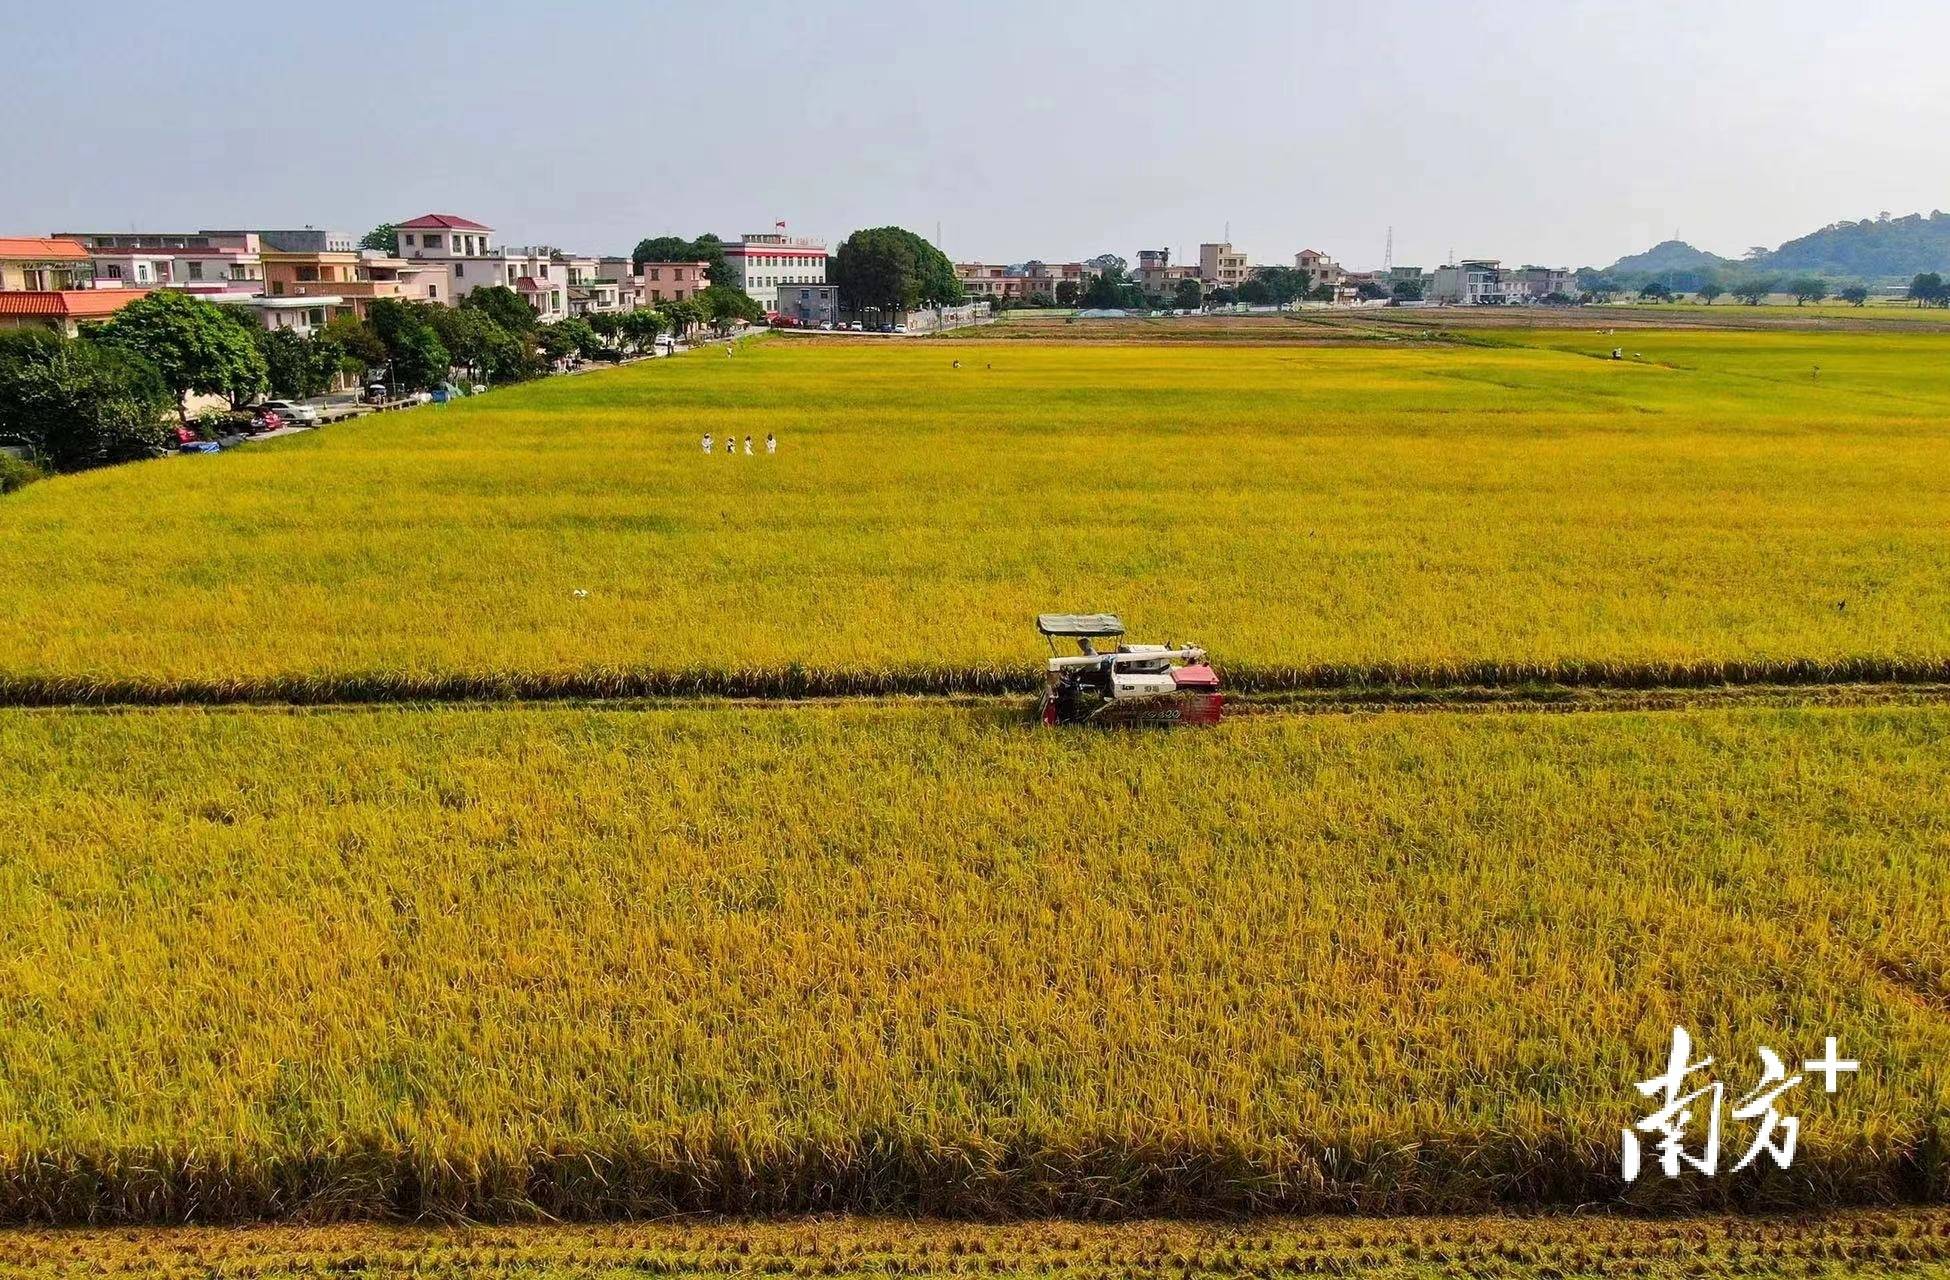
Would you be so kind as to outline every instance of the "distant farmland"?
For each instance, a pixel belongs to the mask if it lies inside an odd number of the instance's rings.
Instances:
[[[1472,345],[1364,340],[1352,346],[1087,347],[1000,343],[761,344],[730,360],[705,355],[549,382],[209,458],[178,459],[55,480],[0,501],[0,697],[60,701],[93,695],[315,697],[575,692],[976,690],[1023,686],[1036,658],[1029,616],[1050,608],[1117,609],[1145,637],[1204,641],[1236,680],[1271,686],[1368,680],[1700,682],[1726,678],[1941,677],[1950,672],[1950,470],[1944,467],[1950,335],[1638,332],[1626,338],[1561,327]],[[781,437],[777,457],[701,456],[703,433]],[[1591,359],[1621,343],[1639,360]]]

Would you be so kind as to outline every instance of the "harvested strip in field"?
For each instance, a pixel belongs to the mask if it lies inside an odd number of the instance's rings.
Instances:
[[[1939,678],[1950,658],[1949,334],[1698,334],[1637,336],[1647,363],[1584,359],[1598,335],[1545,335],[1578,350],[1397,344],[1359,349],[757,344],[735,360],[676,359],[496,391],[490,396],[342,425],[220,456],[181,458],[57,479],[0,499],[0,674],[18,702],[309,688],[329,700],[439,688],[553,690],[687,685],[727,694],[805,680],[886,693],[933,682],[965,692],[1032,681],[1037,611],[1118,610],[1141,640],[1196,640],[1242,679],[1320,683],[1572,678],[1643,684],[1753,670],[1765,678]],[[703,433],[780,437],[778,455],[703,455]]]
[[[653,1275],[679,1280],[720,1276],[1066,1277],[1070,1280],[1123,1280],[1127,1277],[1250,1277],[1354,1274],[1387,1278],[1490,1276],[1542,1280],[1576,1276],[1792,1278],[1950,1275],[1950,1214],[1940,1209],[1765,1220],[1705,1218],[1658,1221],[1581,1217],[1260,1220],[1246,1224],[1140,1222],[1114,1225],[1046,1223],[999,1226],[852,1218],[772,1223],[485,1228],[337,1227],[0,1232],[0,1280],[94,1280],[111,1277],[247,1275],[257,1280],[298,1280],[323,1274],[541,1280]]]
[[[1454,1209],[1617,1202],[1619,1132],[1644,1110],[1631,1084],[1662,1067],[1672,1025],[1684,1022],[1744,1090],[1766,1044],[1799,1061],[1832,1035],[1865,1066],[1837,1094],[1801,1091],[1802,1140],[1791,1171],[1636,1184],[1632,1204],[1762,1206],[1943,1199],[1950,1092],[1950,793],[1940,786],[1950,731],[1944,708],[1472,717],[1254,717],[1201,734],[1048,733],[980,708],[805,708],[797,710],[0,713],[0,1062],[0,1217],[63,1222],[303,1215],[615,1216],[699,1210],[901,1209],[959,1214]]]

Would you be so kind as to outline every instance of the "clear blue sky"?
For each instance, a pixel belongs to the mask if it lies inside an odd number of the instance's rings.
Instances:
[[[1598,265],[1672,235],[1729,255],[1843,219],[1950,207],[1950,78],[1939,73],[1950,14],[1942,0],[1736,2],[1320,0],[1240,4],[1054,3],[641,3],[199,4],[176,11],[125,0],[99,0],[81,10],[9,0],[0,108],[11,127],[0,232],[320,224],[351,230],[435,210],[491,223],[510,242],[540,241],[583,252],[624,252],[645,234],[790,228],[835,239],[858,226],[900,222],[967,260],[1063,259],[1161,244],[1180,252],[1225,232],[1260,262],[1317,247],[1356,267],[1378,265],[1392,223],[1397,263],[1432,265],[1448,253]]]

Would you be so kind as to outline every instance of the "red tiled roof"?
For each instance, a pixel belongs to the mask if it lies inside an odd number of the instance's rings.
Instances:
[[[430,213],[411,220],[397,224],[399,229],[450,229],[485,232],[493,229],[482,224],[451,214]]]
[[[25,238],[0,238],[0,258],[44,260],[86,260],[89,252],[76,240],[30,237]]]
[[[516,283],[517,292],[543,292],[548,288],[531,276],[520,276]]]
[[[124,306],[146,295],[149,289],[90,289],[53,291],[0,291],[0,316],[28,316],[88,318],[110,315]]]

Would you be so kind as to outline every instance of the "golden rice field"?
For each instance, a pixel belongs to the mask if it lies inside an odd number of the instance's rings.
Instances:
[[[1037,610],[1118,610],[1144,638],[1204,641],[1239,686],[1285,687],[1370,681],[1681,683],[1734,679],[1941,678],[1950,673],[1950,334],[1634,331],[1628,340],[1561,326],[1467,343],[1060,345],[1003,342],[761,343],[508,389],[466,403],[385,416],[225,454],[123,467],[38,484],[0,502],[0,699],[348,698],[477,693],[825,692],[1021,688],[1034,677]],[[701,455],[704,432],[754,436],[761,456]],[[1592,360],[1620,340],[1643,360]]]
[[[1941,1211],[1839,1213],[1811,1219],[1639,1222],[1589,1216],[1510,1219],[1267,1220],[1246,1224],[1191,1223],[971,1225],[848,1218],[772,1223],[483,1228],[333,1227],[209,1230],[21,1232],[0,1236],[0,1280],[107,1280],[118,1277],[250,1276],[262,1280],[298,1280],[321,1275],[448,1280],[577,1280],[649,1275],[677,1278],[761,1275],[810,1280],[829,1277],[1010,1278],[1229,1280],[1240,1277],[1372,1275],[1382,1280],[1602,1278],[1939,1277],[1950,1275],[1950,1219]]]
[[[1812,1207],[1950,1198],[1950,791],[1942,785],[1950,708],[1244,717],[1204,734],[1048,734],[1005,709],[864,703],[794,707],[5,711],[0,720],[0,1221],[157,1222],[248,1217],[619,1218],[680,1211],[864,1210],[948,1215],[1480,1211],[1503,1206]],[[1630,1083],[1656,1073],[1673,1023],[1687,1024],[1737,1092],[1758,1078],[1760,1044],[1800,1061],[1831,1035],[1864,1066],[1831,1097],[1810,1084],[1788,1100],[1804,1127],[1792,1170],[1619,1183],[1619,1132],[1645,1110]],[[1412,1273],[1443,1258],[1402,1253],[1411,1233],[1374,1246]]]

